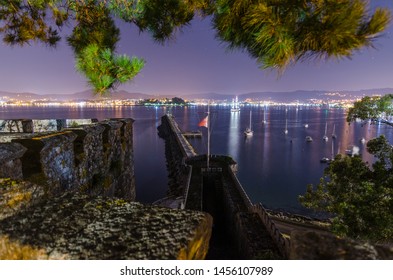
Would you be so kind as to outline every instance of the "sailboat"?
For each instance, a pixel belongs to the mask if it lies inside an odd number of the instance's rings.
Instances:
[[[240,112],[239,104],[238,102],[238,98],[236,95],[235,99],[232,100],[232,105],[231,112]]]
[[[244,132],[245,136],[252,136],[253,134],[252,126],[251,122],[252,118],[252,113],[250,109],[250,117],[249,128],[248,126]]]
[[[262,123],[265,124],[267,123],[266,118],[266,107],[265,110],[263,112],[263,119]]]
[[[328,141],[327,130],[327,123],[326,121],[325,129],[325,133],[323,137],[324,142],[325,141]]]
[[[333,126],[332,139],[336,139],[337,137],[337,135],[335,133],[335,123]]]
[[[332,141],[332,145],[331,156],[330,160],[328,157],[324,157],[319,161],[322,163],[331,163],[334,159],[335,155],[334,154],[334,141]]]
[[[286,115],[286,120],[284,133],[287,134],[288,134],[288,130],[287,125],[288,121],[287,123],[287,117]]]

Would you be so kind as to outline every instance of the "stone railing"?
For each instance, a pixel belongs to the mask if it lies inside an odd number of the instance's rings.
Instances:
[[[167,121],[170,126],[171,130],[175,135],[176,136],[176,140],[182,150],[183,154],[185,158],[189,158],[197,155],[197,154],[192,146],[184,136],[183,133],[176,122],[174,121],[173,116],[169,115],[166,115],[162,118],[166,118]]]
[[[245,204],[245,206],[250,210],[253,205],[250,199],[239,181],[232,168],[230,167],[232,166],[228,166],[228,173],[229,173],[231,178],[234,183],[235,188],[237,189]]]
[[[188,194],[190,186],[191,180],[193,169],[191,165],[189,167],[188,165],[188,170],[189,170],[187,178],[187,182],[185,188],[183,197],[183,202],[181,208],[184,209],[186,208],[186,204],[188,196]]]
[[[255,204],[249,209],[253,212],[258,214],[260,218],[263,222],[271,236],[275,242],[282,255],[288,258],[289,257],[290,247],[290,241],[288,238],[284,238],[283,236],[273,221],[269,216],[262,204]]]

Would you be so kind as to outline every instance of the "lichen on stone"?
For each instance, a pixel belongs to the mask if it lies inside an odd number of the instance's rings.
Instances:
[[[102,197],[91,197],[77,193],[68,192],[61,196],[45,200],[32,207],[0,221],[0,234],[8,235],[22,243],[49,252],[54,251],[71,259],[203,259],[207,252],[211,232],[212,218],[207,214],[199,212],[171,209],[154,206],[149,206],[134,202],[129,202],[122,199],[114,199]]]

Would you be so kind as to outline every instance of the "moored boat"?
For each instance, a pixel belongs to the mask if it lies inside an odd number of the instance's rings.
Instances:
[[[252,113],[250,109],[250,114],[249,127],[246,128],[244,132],[245,136],[251,136],[253,135],[252,124]]]

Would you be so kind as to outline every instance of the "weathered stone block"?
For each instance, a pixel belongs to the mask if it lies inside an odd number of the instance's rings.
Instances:
[[[0,178],[5,177],[15,179],[21,179],[23,178],[21,158],[27,149],[20,144],[16,143],[0,143]]]
[[[48,186],[51,190],[54,193],[74,188],[76,183],[75,178],[73,141],[77,136],[71,132],[61,132],[47,135],[34,137],[30,139],[14,139],[13,142],[22,144],[27,150],[22,158],[23,178],[29,180]]]
[[[152,206],[144,206],[138,203],[98,197],[92,199],[86,195],[67,193],[61,196],[41,202],[34,207],[18,213],[18,214],[0,221],[0,235],[9,236],[10,241],[30,246],[40,252],[44,251],[48,258],[82,259],[203,259],[207,253],[209,240],[211,235],[212,219],[210,215],[201,212],[178,210]]]
[[[19,211],[26,208],[30,207],[42,199],[45,193],[43,187],[26,181],[15,180],[8,178],[0,178],[0,220],[13,215]]]
[[[1,137],[0,142],[12,141],[16,145],[23,145],[27,149],[20,159],[5,161],[4,155],[0,169],[0,176],[7,176],[13,178],[22,178],[48,186],[53,193],[76,188],[85,191],[91,195],[100,195],[120,197],[129,200],[135,200],[135,186],[133,152],[133,119],[113,119],[101,122],[91,119],[77,119],[77,120],[12,120],[2,121],[1,125],[9,130],[19,131],[19,133],[4,133],[7,137],[6,141]],[[37,133],[22,133],[22,125],[28,121],[31,129]],[[57,131],[68,125],[73,127]]]

